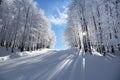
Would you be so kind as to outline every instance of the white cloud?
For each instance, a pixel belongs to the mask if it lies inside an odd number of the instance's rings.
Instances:
[[[58,8],[57,11],[57,15],[53,15],[48,18],[52,24],[59,25],[66,24],[67,20],[66,22],[67,16],[67,9],[64,5],[63,7],[63,10],[61,12]]]

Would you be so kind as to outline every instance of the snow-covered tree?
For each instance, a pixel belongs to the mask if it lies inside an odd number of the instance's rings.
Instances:
[[[67,45],[72,46],[69,44],[79,45],[79,43],[77,41],[79,41],[79,38],[76,40],[76,35],[80,34],[80,40],[82,49],[86,51],[90,51],[91,53],[91,49],[94,49],[101,53],[111,52],[115,52],[116,50],[120,50],[120,26],[120,1],[118,0],[71,0],[71,2],[69,6],[68,7],[68,20],[67,27],[64,34],[64,39]],[[78,27],[75,30],[75,28],[77,25]]]
[[[20,49],[21,51],[26,50],[32,50],[42,48],[49,48],[53,46],[54,44],[55,39],[55,35],[53,31],[51,30],[51,26],[49,21],[47,19],[44,14],[44,11],[40,9],[38,9],[37,4],[34,0],[3,0],[0,7],[0,12],[1,10],[0,17],[0,25],[3,25],[1,26],[0,27],[0,42],[1,46],[6,46],[7,50],[10,47],[12,50],[13,53],[14,49]]]

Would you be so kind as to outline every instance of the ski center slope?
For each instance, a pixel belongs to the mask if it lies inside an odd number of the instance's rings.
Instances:
[[[120,80],[120,59],[117,58],[109,59],[105,57],[101,56],[97,54],[91,55],[89,53],[85,53],[85,54],[81,52],[78,55],[78,50],[76,49],[58,50],[51,50],[47,49],[40,51],[35,51],[27,53],[29,54],[29,55],[22,56],[22,53],[21,54],[22,57],[19,57],[15,58],[15,56],[9,57],[12,58],[0,63],[0,80]]]

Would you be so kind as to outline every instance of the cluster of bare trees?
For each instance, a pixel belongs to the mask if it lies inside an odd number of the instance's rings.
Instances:
[[[68,26],[66,30],[65,29],[64,38],[65,42],[68,46],[73,47],[79,47],[86,52],[88,51],[90,52],[93,50],[95,50],[101,53],[111,52],[113,53],[116,51],[120,51],[120,0],[72,0],[69,6],[68,7],[68,19],[67,26]]]
[[[50,23],[45,16],[43,10],[39,9],[38,10],[37,3],[35,1],[31,0],[0,0],[0,46],[2,46],[6,47],[6,49],[10,48],[12,52],[16,49],[18,49],[22,51],[27,50],[33,50],[43,48],[50,48],[54,45],[55,39],[55,35],[54,33],[51,29],[51,27]]]

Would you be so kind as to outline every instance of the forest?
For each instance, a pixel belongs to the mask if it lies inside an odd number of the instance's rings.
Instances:
[[[120,0],[0,0],[0,80],[120,80]]]
[[[9,47],[13,53],[15,51],[13,50],[18,50],[23,51],[27,50],[27,51],[39,49],[44,48],[51,48],[53,46],[56,39],[55,37],[55,33],[51,30],[51,25],[50,23],[44,14],[44,12],[43,10],[38,8],[36,2],[32,0],[0,0],[0,46],[6,47],[6,49],[7,51]]]
[[[71,2],[68,7],[68,12],[67,27],[64,33],[64,40],[67,45],[71,47],[77,47],[85,51],[86,52],[90,52],[90,53],[95,50],[96,51],[104,55],[107,53],[112,53],[119,52],[120,50],[120,0],[71,0]]]
[[[67,16],[68,14],[67,21],[67,27],[64,32],[63,39],[65,44],[69,47],[76,47],[83,51],[93,53],[91,52],[96,51],[104,55],[107,53],[112,53],[119,52],[120,50],[120,0],[71,0],[70,5],[69,3],[68,7]],[[51,24],[50,22],[45,15],[43,10],[38,8],[36,1],[32,0],[1,0],[0,3],[0,46],[6,47],[6,50],[11,49],[11,52],[13,52],[18,49],[18,50],[23,51],[29,51],[44,48],[51,48],[54,46],[56,39],[55,33],[54,32],[51,28]]]

